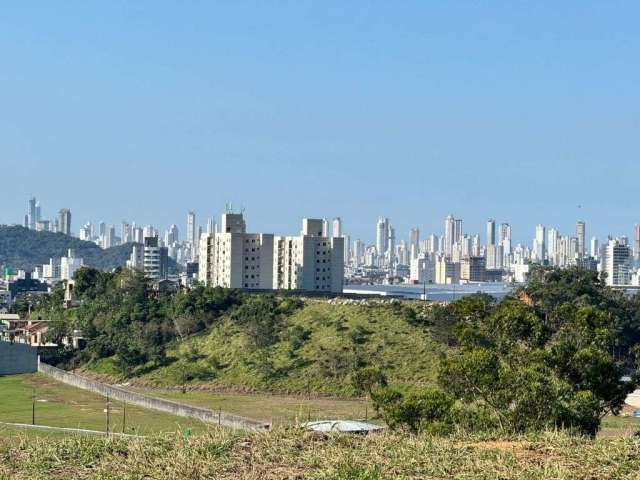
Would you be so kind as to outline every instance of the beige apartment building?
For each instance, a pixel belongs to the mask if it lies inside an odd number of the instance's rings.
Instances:
[[[213,234],[203,234],[200,241],[199,262],[199,279],[207,285],[220,287],[264,290],[279,289],[341,293],[344,274],[344,238],[328,237],[323,219],[303,219],[303,227],[299,236],[276,236],[270,234],[246,233],[246,225],[242,214],[222,214],[221,232]]]

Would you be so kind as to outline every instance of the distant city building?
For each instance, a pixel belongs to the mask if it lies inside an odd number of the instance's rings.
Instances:
[[[630,272],[632,252],[624,239],[610,239],[604,249],[601,266],[601,270],[606,276],[605,281],[607,285],[611,286],[626,285],[630,285]]]
[[[494,219],[489,219],[486,226],[487,230],[487,246],[492,246],[496,244],[496,223]]]
[[[67,256],[60,259],[60,279],[69,281],[73,279],[75,272],[83,266],[83,258],[76,258],[72,249],[69,249]]]
[[[485,257],[471,256],[462,259],[460,269],[460,279],[471,282],[484,282],[486,279],[486,261]]]
[[[153,280],[167,279],[168,274],[168,253],[166,247],[160,247],[158,243],[158,237],[148,237],[144,239],[143,258],[143,270],[146,277]]]
[[[63,208],[59,210],[58,219],[58,227],[57,231],[66,235],[71,235],[71,212],[68,208]]]
[[[380,257],[384,256],[388,248],[388,238],[389,220],[384,217],[379,217],[376,227],[376,247],[377,253]]]
[[[337,217],[333,219],[332,224],[332,237],[341,237],[343,236],[342,229],[342,222],[340,217]]]
[[[586,225],[584,221],[578,221],[576,225],[577,250],[577,257],[580,258],[584,257],[585,251],[585,243]]]

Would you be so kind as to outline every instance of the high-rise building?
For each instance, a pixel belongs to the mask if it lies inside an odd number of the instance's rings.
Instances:
[[[214,243],[214,253],[206,255],[214,264],[205,267],[212,270],[212,285],[228,288],[261,289],[273,289],[274,253],[274,234],[246,233],[246,225],[242,214],[226,213],[222,215],[221,233],[215,234]]]
[[[454,226],[454,233],[453,235],[454,243],[459,243],[463,235],[463,223],[462,219],[455,219]]]
[[[213,285],[214,279],[214,267],[216,262],[215,257],[215,232],[207,232],[202,234],[199,243],[199,251],[198,262],[199,266],[198,273],[198,280],[206,286]]]
[[[544,263],[546,256],[546,247],[545,238],[546,228],[544,225],[538,224],[535,229],[534,250],[534,259],[540,263]]]
[[[28,202],[27,224],[29,229],[35,230],[36,224],[39,219],[37,215],[37,201],[35,197],[31,197]]]
[[[274,243],[274,260],[273,289],[281,289],[341,293],[343,288],[344,268],[344,237],[327,237],[323,230],[322,219],[304,219],[303,226],[300,236],[288,237],[276,237]]]
[[[132,234],[131,225],[127,222],[123,220],[121,224],[121,241],[123,244],[128,243],[132,241]]]
[[[62,208],[59,212],[58,219],[58,231],[66,235],[71,235],[71,214],[70,210],[66,208]]]
[[[140,268],[140,259],[142,262],[142,270],[147,278],[154,280],[166,279],[168,275],[168,252],[166,247],[160,247],[158,241],[158,236],[153,237],[146,237],[144,240],[144,245],[141,249],[138,245],[134,245],[132,255],[128,264],[133,268]]]
[[[195,247],[197,242],[197,238],[196,237],[197,233],[196,218],[195,212],[189,210],[187,217],[187,237],[186,241],[193,247]]]
[[[133,226],[132,229],[132,241],[136,243],[140,244],[144,243],[144,231],[142,227],[138,226]]]
[[[387,234],[388,238],[387,243],[387,250],[388,262],[390,265],[394,263],[395,252],[396,248],[395,229],[388,223],[388,230]]]
[[[634,257],[636,260],[640,260],[640,224],[636,224],[634,228]]]
[[[599,243],[597,238],[596,237],[592,237],[590,243],[590,256],[595,259],[599,259]]]
[[[207,228],[206,233],[209,234],[214,234],[215,232],[215,220],[213,217],[209,217],[207,221]]]
[[[470,238],[471,246],[469,255],[472,256],[480,256],[480,237],[477,233],[471,237]]]
[[[384,256],[387,251],[388,247],[388,236],[389,220],[384,217],[379,217],[376,227],[376,247],[377,253],[380,257]]]
[[[75,272],[83,266],[83,258],[76,258],[72,249],[69,249],[67,256],[60,259],[61,263],[60,276],[61,280],[72,280]]]
[[[630,285],[630,268],[631,250],[623,239],[610,239],[604,249],[601,267],[602,272],[606,275],[605,283],[610,286],[621,285]]]
[[[577,254],[578,258],[583,258],[585,253],[585,243],[586,225],[584,221],[578,221],[576,225],[577,249]]]
[[[471,256],[469,257],[465,257],[461,260],[460,271],[460,279],[472,282],[483,282],[486,278],[486,257]]]
[[[452,215],[448,215],[445,220],[443,242],[443,251],[445,255],[451,257],[453,250],[453,246],[456,240],[455,236],[456,234],[456,220]]]
[[[487,231],[487,246],[492,246],[496,244],[496,223],[494,219],[489,219],[487,222],[487,227],[486,225]]]
[[[343,236],[342,231],[342,222],[340,217],[335,217],[332,222],[332,236],[335,237],[341,237]]]
[[[173,245],[175,243],[179,242],[179,233],[177,225],[173,224],[169,226],[169,227],[165,232],[165,234],[164,243],[166,247]]]
[[[353,249],[352,256],[354,267],[358,267],[364,264],[365,248],[364,242],[358,239],[353,242]]]
[[[410,255],[412,259],[417,258],[419,253],[420,237],[419,228],[415,227],[410,230]]]
[[[560,264],[559,257],[559,238],[558,231],[554,228],[549,228],[547,235],[547,254],[549,261],[550,265],[554,266],[558,266]]]
[[[509,223],[502,223],[500,226],[500,241],[499,243],[502,248],[503,252],[503,265],[507,265],[509,264],[512,252],[512,236],[511,227]]]

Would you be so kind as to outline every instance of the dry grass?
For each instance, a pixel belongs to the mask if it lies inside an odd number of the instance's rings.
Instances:
[[[0,479],[10,479],[178,479],[354,479],[365,480],[394,478],[457,479],[636,479],[640,470],[640,440],[629,438],[589,440],[549,433],[538,437],[504,439],[442,438],[416,437],[394,433],[367,436],[327,435],[315,434],[292,429],[279,429],[266,433],[243,433],[211,428],[207,433],[189,438],[178,435],[130,440],[72,437],[61,439],[16,438],[0,440]]]

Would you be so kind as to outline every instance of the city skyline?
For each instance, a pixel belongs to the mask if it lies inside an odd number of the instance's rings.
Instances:
[[[484,219],[468,219],[457,215],[453,212],[449,212],[440,219],[432,219],[429,223],[421,224],[417,222],[409,223],[408,229],[399,228],[393,216],[377,215],[377,220],[384,218],[393,227],[395,238],[410,243],[412,229],[417,228],[423,237],[430,234],[445,235],[445,230],[441,224],[446,217],[453,214],[458,221],[464,221],[464,233],[471,235],[480,235],[484,246],[488,232],[488,222],[494,222],[494,238],[500,235],[499,229],[501,225],[508,224],[513,245],[532,246],[532,241],[535,237],[536,225],[541,225],[565,235],[576,236],[577,223],[585,223],[585,233],[582,247],[588,251],[590,240],[594,237],[602,241],[608,238],[626,237],[631,240],[635,237],[640,221],[630,223],[625,231],[607,231],[605,227],[594,225],[583,217],[579,217],[572,221],[568,220],[560,225],[544,221],[533,223],[524,231],[513,228],[513,225],[526,224],[526,219],[503,219],[498,216],[488,216]],[[107,227],[115,227],[119,236],[123,223],[130,227],[133,222],[139,227],[153,226],[159,236],[163,236],[165,231],[177,226],[181,240],[189,240],[188,230],[200,228],[207,233],[211,221],[218,223],[216,219],[229,208],[233,209],[232,203],[227,202],[224,206],[209,215],[202,216],[198,210],[193,208],[185,209],[181,218],[175,218],[167,224],[150,221],[139,221],[121,216],[119,221],[112,222],[96,218],[84,220],[78,218],[73,207],[56,208],[45,204],[41,215],[44,220],[57,223],[62,211],[72,214],[74,219],[71,229],[72,236],[79,237],[79,229],[88,222],[97,227],[102,223]],[[349,229],[350,220],[338,214],[332,215],[301,215],[300,218],[324,218],[329,222],[339,218],[341,234],[348,235],[352,240],[361,239],[365,245],[377,245],[375,226],[375,219],[365,219],[359,218],[354,224],[366,224],[362,235],[358,235]],[[255,225],[267,225],[266,229],[258,226],[255,230],[266,231],[276,231],[288,234],[298,233],[295,226],[290,230],[279,230],[272,228],[278,215],[274,215],[261,220],[251,218],[251,223]],[[0,216],[0,224],[17,225],[25,225],[31,206],[31,200],[37,200],[38,214],[42,209],[40,198],[29,195],[26,210],[21,222],[4,222]],[[234,209],[244,212],[245,217],[252,218],[249,211],[245,206]],[[188,226],[190,214],[195,214],[195,224]],[[432,230],[423,225],[434,225]],[[601,234],[595,232],[607,232]],[[285,223],[296,223],[295,221]]]

